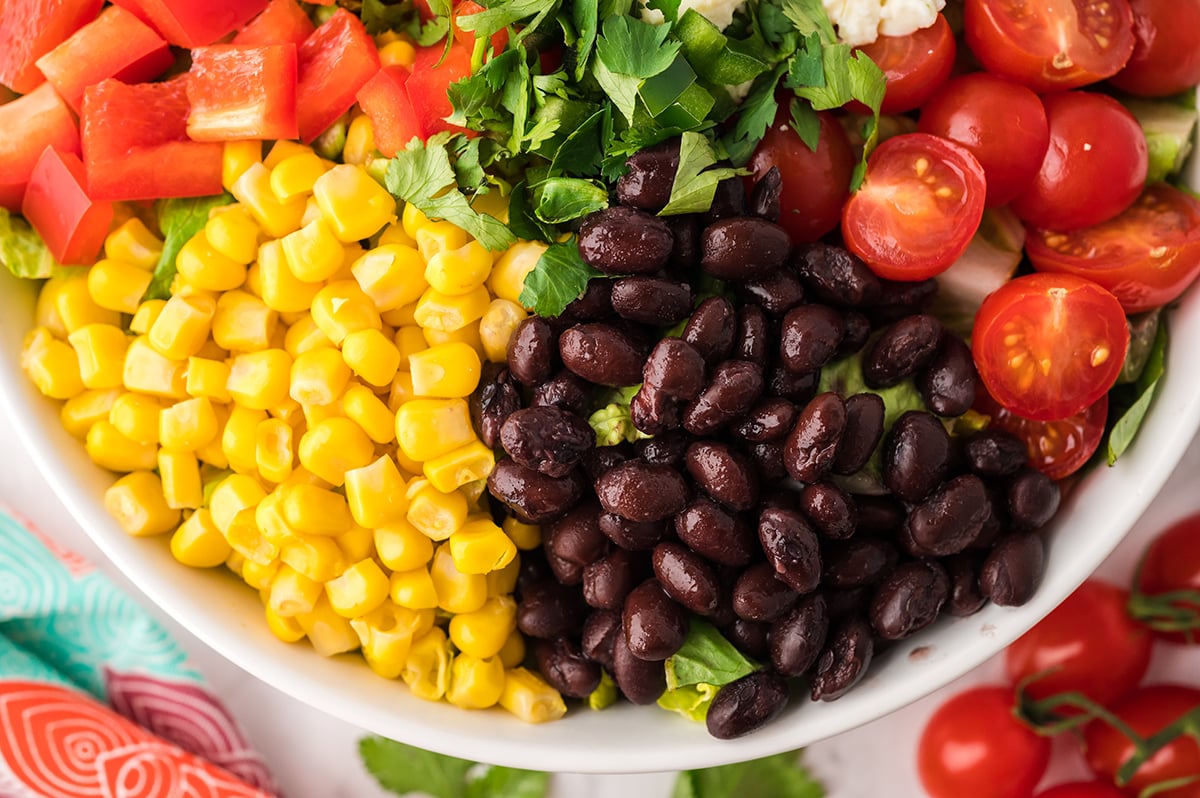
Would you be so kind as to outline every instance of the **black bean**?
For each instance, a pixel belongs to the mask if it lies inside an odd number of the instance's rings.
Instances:
[[[859,352],[867,342],[872,331],[870,320],[861,313],[854,311],[846,311],[843,315],[843,336],[835,357],[840,357],[850,355]]]
[[[750,447],[749,454],[758,469],[761,482],[777,482],[787,477],[787,472],[783,460],[783,444],[779,442],[757,443]]]
[[[632,448],[623,441],[620,445],[608,446],[598,446],[586,452],[581,461],[584,470],[593,483],[605,472],[634,456]]]
[[[785,268],[771,274],[742,284],[740,294],[744,302],[760,306],[770,315],[781,316],[802,303],[804,299],[804,290],[803,285],[795,274]]]
[[[735,358],[751,362],[765,368],[768,360],[771,337],[771,326],[764,310],[756,305],[743,305],[738,314],[732,353]]]
[[[806,404],[786,440],[784,451],[784,464],[792,478],[801,482],[810,483],[821,479],[830,469],[835,458],[846,423],[846,405],[839,394],[832,392],[826,392],[815,397]]]
[[[594,610],[585,620],[581,634],[581,652],[587,658],[598,663],[611,672],[613,668],[613,648],[614,640],[622,636],[620,612],[615,610]]]
[[[829,482],[818,482],[805,486],[800,492],[800,508],[816,528],[824,537],[832,539],[847,539],[855,532],[857,525],[857,509],[851,498],[844,490]]]
[[[545,557],[553,577],[562,585],[581,585],[585,566],[579,563],[565,559],[550,551],[545,551]]]
[[[811,668],[824,648],[830,622],[830,618],[825,597],[820,593],[815,593],[802,598],[797,605],[772,624],[769,637],[772,667],[782,675],[789,677],[799,677]]]
[[[711,615],[717,608],[720,597],[720,586],[716,570],[713,565],[687,547],[677,542],[663,542],[654,548],[652,559],[654,573],[663,590],[673,599],[691,612],[701,615]]]
[[[901,564],[877,586],[871,601],[869,615],[871,624],[878,636],[888,640],[900,640],[929,625],[934,621],[949,595],[949,580],[943,568],[932,560],[915,560]]]
[[[529,586],[545,580],[552,579],[553,575],[544,555],[544,551],[540,546],[531,550],[523,552],[518,559],[520,563],[516,588],[517,593],[521,594]]]
[[[674,245],[668,263],[667,272],[672,275],[686,278],[694,274],[700,258],[699,241],[702,224],[699,217],[693,214],[667,217],[667,222],[674,236]]]
[[[632,551],[650,550],[667,535],[668,527],[667,522],[662,520],[646,522],[631,521],[613,513],[602,513],[599,519],[600,530],[620,548]]]
[[[995,483],[985,483],[988,514],[982,526],[979,534],[971,545],[972,549],[989,550],[995,541],[1008,529],[1009,525],[1007,518],[1006,497],[1003,486]]]
[[[654,703],[666,689],[665,670],[661,662],[645,660],[634,655],[627,642],[623,632],[618,632],[613,639],[612,675],[619,690],[632,704],[645,705]]]
[[[867,464],[883,436],[885,409],[884,402],[878,394],[870,393],[861,393],[848,397],[845,402],[846,416],[845,429],[831,467],[833,473],[847,476],[857,473]]]
[[[1040,584],[1044,568],[1045,551],[1043,541],[1035,532],[1013,532],[1002,537],[998,540],[984,562],[979,575],[979,587],[984,596],[1001,606],[1021,606],[1030,600]]]
[[[579,590],[570,586],[563,585],[553,580],[544,580],[527,586],[523,591],[517,610],[517,627],[524,634],[530,637],[545,639],[574,634],[578,632],[587,614],[588,609]]]
[[[828,545],[823,551],[824,572],[822,578],[825,585],[839,590],[871,585],[883,579],[896,565],[899,555],[895,547],[885,539],[872,537],[861,537],[844,542]]]
[[[685,609],[668,595],[656,579],[649,579],[633,589],[626,598],[622,613],[622,619],[625,641],[634,655],[644,660],[661,661],[672,655],[682,646],[687,634],[689,622]]]
[[[765,562],[758,562],[748,567],[739,575],[733,587],[731,595],[733,611],[737,617],[750,621],[769,622],[774,621],[796,605],[801,595],[776,577],[773,564]]]
[[[505,458],[496,463],[487,481],[490,494],[507,506],[513,514],[526,523],[537,524],[546,523],[560,518],[577,504],[583,493],[583,483],[577,471],[563,477],[551,477],[521,465],[510,458]]]
[[[692,443],[685,452],[685,463],[688,472],[696,483],[707,495],[734,511],[749,510],[757,504],[759,492],[758,478],[751,461],[743,454],[722,443],[707,441]]]
[[[995,478],[1009,476],[1016,473],[1026,463],[1027,455],[1025,446],[1022,441],[1006,431],[990,427],[974,434],[966,440],[963,449],[967,464],[970,469],[981,476]]]
[[[961,552],[971,545],[977,537],[989,512],[984,484],[977,475],[968,474],[958,476],[942,484],[924,501],[912,508],[906,521],[908,533],[921,554],[941,557]]]
[[[979,552],[965,552],[943,559],[942,563],[946,569],[950,582],[950,595],[944,611],[955,617],[965,617],[976,613],[985,605],[987,600],[979,589],[979,576],[982,558]]]
[[[866,614],[874,588],[870,586],[842,589],[828,589],[824,591],[829,608],[830,617],[835,620],[856,614]]]
[[[551,640],[540,640],[532,648],[539,672],[551,686],[558,690],[562,695],[574,698],[586,698],[596,689],[601,679],[601,669],[598,664],[585,658],[574,643],[565,637],[557,637]]]
[[[628,171],[618,179],[616,186],[616,197],[621,204],[656,213],[667,204],[679,162],[681,144],[677,138],[636,151],[624,162]]]
[[[779,355],[782,363],[790,370],[799,373],[814,371],[827,363],[837,351],[844,332],[844,324],[841,314],[832,308],[822,305],[802,305],[788,311],[782,322],[779,343]]]
[[[770,397],[761,400],[749,411],[746,418],[733,429],[734,434],[747,441],[757,443],[779,440],[786,436],[794,424],[799,411],[791,401],[778,397]]]
[[[507,360],[510,372],[516,380],[527,386],[533,387],[544,381],[552,374],[557,356],[557,350],[551,325],[546,319],[539,316],[531,316],[521,321],[513,333],[508,345]]]
[[[814,296],[821,301],[848,307],[857,307],[870,304],[876,301],[882,289],[880,280],[863,261],[842,248],[821,243],[805,244],[796,250],[793,263],[798,273]]]
[[[605,278],[592,278],[581,296],[571,301],[566,307],[559,318],[565,322],[576,323],[607,320],[613,315],[612,296],[613,280]]]
[[[530,400],[530,406],[552,406],[583,416],[587,414],[589,398],[589,384],[568,369],[561,369],[556,374],[534,388]]]
[[[709,209],[704,215],[705,222],[711,223],[719,219],[742,215],[745,211],[746,196],[744,184],[739,176],[721,180],[717,185],[713,201]]]
[[[688,486],[679,472],[667,466],[654,465],[636,460],[631,460],[614,467],[600,477],[595,484],[596,493],[606,512],[614,513],[632,521],[648,522],[663,519],[680,512],[686,506],[688,495]]]
[[[888,326],[865,351],[862,362],[863,377],[868,386],[874,388],[890,387],[897,384],[930,362],[937,350],[942,334],[942,325],[935,317],[925,314],[916,314],[902,319]]]
[[[1026,529],[1039,529],[1051,520],[1057,511],[1061,498],[1061,493],[1057,483],[1040,471],[1026,468],[1017,473],[1009,483],[1007,494],[1007,507],[1010,518],[1014,525]]]
[[[521,399],[509,369],[500,367],[490,378],[482,379],[478,388],[471,397],[470,406],[473,423],[483,443],[490,448],[496,448],[499,444],[500,429],[507,417],[521,408]]]
[[[761,396],[763,389],[763,378],[761,370],[752,363],[739,360],[729,360],[721,363],[714,370],[709,384],[694,401],[688,404],[684,411],[683,427],[693,434],[700,436],[712,433],[744,414]]]
[[[636,275],[616,280],[612,287],[612,306],[617,315],[636,322],[657,326],[670,326],[688,317],[692,307],[692,293],[690,284],[648,275]]]
[[[546,551],[570,562],[585,565],[592,563],[604,556],[609,548],[609,541],[599,528],[599,520],[600,508],[598,502],[591,500],[581,503],[560,519],[543,527],[543,544]]]
[[[765,623],[736,618],[727,626],[722,629],[723,635],[744,654],[755,659],[766,659],[770,654],[769,632],[770,626]]]
[[[873,301],[860,307],[877,325],[893,322],[922,311],[929,303],[937,292],[937,282],[932,278],[921,281],[901,281],[879,280],[880,289]]]
[[[629,207],[612,207],[591,214],[585,218],[579,230],[578,245],[583,262],[606,274],[648,274],[659,270],[666,264],[673,247],[673,235],[666,223],[656,216]]]
[[[564,365],[574,373],[584,379],[597,384],[618,387],[633,385],[641,381],[641,374],[645,353],[640,344],[616,326],[604,323],[588,323],[574,326],[563,332],[559,340],[559,349]]]
[[[644,565],[644,555],[636,555],[632,552],[619,548],[583,567],[582,577],[583,595],[588,605],[595,608],[616,610],[622,608],[626,597],[646,576]]]
[[[773,222],[778,220],[781,210],[781,201],[782,179],[778,166],[772,165],[770,169],[755,182],[749,201],[748,212]]]
[[[630,420],[636,429],[645,434],[654,436],[661,435],[671,430],[678,429],[681,422],[681,402],[671,397],[664,392],[649,384],[642,384],[629,404]]]
[[[722,687],[713,700],[706,715],[706,727],[711,735],[719,739],[733,739],[757,730],[781,714],[786,707],[789,696],[786,682],[782,676],[769,671],[756,671]]]
[[[733,515],[706,497],[697,497],[681,512],[674,518],[674,527],[677,537],[694,551],[710,560],[724,565],[743,566],[752,561],[759,553],[755,530],[743,517]]]
[[[681,336],[682,340],[694,346],[707,364],[712,365],[728,357],[734,345],[737,315],[732,303],[724,297],[714,296],[703,300],[693,312]]]
[[[768,561],[773,567],[778,578],[801,594],[812,592],[819,584],[822,570],[819,544],[815,533],[803,515],[797,511],[778,508],[767,508],[760,513],[757,529],[760,543]]]
[[[733,217],[719,220],[708,225],[701,234],[701,268],[707,273],[719,279],[734,280],[751,280],[767,276],[781,268],[789,255],[790,242],[787,232],[776,224],[756,217]]]
[[[811,682],[811,696],[813,700],[831,701],[840,697],[859,682],[868,669],[874,653],[874,641],[869,624],[860,616],[854,615],[843,619],[832,631],[825,649],[819,657]]]
[[[640,457],[648,463],[660,465],[678,466],[682,463],[687,447],[691,441],[691,436],[681,431],[674,431],[652,438],[639,440],[635,445],[635,450]]]
[[[805,404],[812,399],[820,382],[820,371],[814,371],[802,373],[795,372],[781,365],[777,365],[770,370],[766,392],[769,396],[786,399],[799,405]]]
[[[686,400],[695,399],[704,387],[705,367],[704,359],[695,347],[678,338],[664,338],[655,345],[646,360],[642,370],[643,382],[671,397]]]
[[[596,434],[584,419],[574,413],[550,406],[523,408],[510,414],[500,429],[500,443],[514,461],[552,477],[564,477],[574,469],[586,451],[595,446]]]
[[[926,368],[918,373],[916,383],[928,408],[940,416],[955,417],[961,415],[971,408],[975,400],[977,376],[971,349],[953,332],[945,331],[936,351]]]
[[[951,453],[950,439],[942,423],[932,414],[920,411],[907,411],[894,423],[884,443],[882,470],[884,483],[893,494],[906,502],[919,503],[943,481],[949,468]]]
[[[885,537],[890,536],[903,525],[907,514],[905,506],[891,496],[857,495],[855,499],[858,517],[857,533],[881,536]]]

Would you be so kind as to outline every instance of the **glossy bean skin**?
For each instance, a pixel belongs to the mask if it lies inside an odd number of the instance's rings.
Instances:
[[[760,306],[769,314],[776,317],[781,316],[804,301],[804,287],[798,277],[788,269],[782,269],[767,276],[742,283],[740,294],[745,302]]]
[[[825,597],[820,592],[803,597],[797,605],[773,623],[770,630],[770,650],[772,667],[783,676],[798,677],[809,671],[824,648],[830,624],[830,617]]]
[[[689,622],[686,610],[666,593],[656,579],[648,579],[629,593],[625,600],[622,615],[624,638],[631,652],[640,659],[660,662],[675,653],[682,645],[687,634]]]
[[[589,606],[599,609],[619,610],[623,607],[625,598],[646,577],[644,555],[637,555],[627,550],[618,548],[585,566],[582,574],[583,596]]]
[[[677,542],[662,542],[655,547],[651,560],[654,573],[662,589],[674,600],[688,610],[696,614],[707,616],[716,611],[720,598],[720,586],[715,567],[687,547]]]
[[[861,393],[848,397],[845,402],[846,420],[844,431],[831,466],[832,472],[839,475],[851,475],[858,472],[866,465],[883,435],[885,406],[882,399],[875,393]]]
[[[902,563],[877,587],[871,601],[869,612],[870,622],[877,635],[886,640],[902,639],[926,627],[934,621],[949,596],[949,580],[943,568],[932,560],[915,560]]]
[[[951,446],[948,434],[939,420],[931,414],[920,411],[907,411],[895,422],[885,441],[883,452],[883,481],[892,493],[902,500],[913,503],[920,502],[942,482],[948,472],[951,455]]]
[[[942,561],[950,580],[950,594],[944,611],[955,617],[966,617],[979,611],[986,604],[987,600],[979,588],[979,576],[982,558],[977,552],[967,552],[946,558]]]
[[[705,497],[697,497],[681,512],[674,518],[674,529],[679,539],[695,552],[716,563],[731,566],[745,566],[760,554],[754,528],[743,518],[733,515],[716,503]]]
[[[784,438],[792,428],[799,411],[792,402],[780,397],[769,397],[759,401],[748,413],[745,419],[733,428],[733,433],[741,439],[754,443],[770,442]]]
[[[787,473],[783,458],[783,444],[779,442],[756,443],[749,448],[749,454],[758,469],[763,482],[777,482],[787,478]]]
[[[761,622],[748,621],[738,618],[722,629],[722,633],[738,650],[750,657],[757,659],[764,660],[768,658],[770,653],[769,632],[769,625]]]
[[[795,251],[793,265],[808,289],[818,301],[845,307],[857,307],[873,304],[878,298],[882,290],[881,281],[864,262],[843,248],[820,243],[803,245]]]
[[[1007,493],[1007,509],[1013,524],[1021,528],[1034,530],[1039,529],[1051,520],[1057,511],[1061,500],[1061,493],[1058,484],[1041,472],[1031,469],[1022,469],[1010,481]]]
[[[906,523],[909,535],[922,554],[941,557],[961,552],[970,546],[977,537],[989,513],[985,488],[981,479],[972,473],[955,477],[936,488],[931,495],[911,510]]]
[[[690,437],[681,431],[675,431],[651,438],[638,441],[635,445],[635,449],[639,457],[651,464],[674,466],[679,466],[683,461],[687,448],[691,441]]]
[[[790,370],[797,373],[805,373],[817,370],[831,360],[838,350],[844,333],[844,322],[839,312],[825,305],[800,305],[789,310],[783,319],[779,340],[779,354],[781,362]]]
[[[547,320],[539,316],[529,316],[521,321],[513,333],[508,346],[507,359],[509,370],[515,379],[526,386],[533,387],[546,380],[553,372],[557,358],[557,349],[553,329]]]
[[[597,322],[573,326],[562,333],[559,340],[559,350],[564,366],[583,379],[596,384],[617,387],[637,384],[640,380],[645,353],[639,343],[616,326]]]
[[[693,214],[677,215],[666,218],[674,236],[674,245],[668,262],[667,271],[672,275],[685,277],[694,271],[699,261],[699,239],[702,225],[698,216]]]
[[[585,566],[579,563],[561,557],[550,551],[546,551],[545,557],[550,570],[553,576],[560,584],[576,586],[582,583]]]
[[[552,477],[564,477],[574,469],[586,451],[595,446],[596,434],[585,420],[574,413],[551,406],[528,407],[511,413],[504,422],[500,431],[500,443],[514,461]]]
[[[756,181],[748,202],[748,213],[772,221],[777,221],[781,212],[781,201],[782,177],[779,168],[773,165],[765,174]]]
[[[988,428],[969,436],[964,445],[964,453],[967,465],[973,472],[984,477],[998,478],[1010,476],[1018,472],[1026,462],[1027,455],[1024,443],[1011,434],[998,429]]]
[[[612,286],[611,303],[616,314],[631,321],[658,326],[670,326],[688,317],[692,307],[692,292],[690,284],[648,275],[636,275],[616,280]]]
[[[816,390],[819,385],[820,371],[814,371],[800,373],[796,372],[782,365],[776,365],[769,370],[766,392],[770,397],[783,398],[801,406],[810,401],[816,395]]]
[[[817,588],[820,582],[822,570],[819,544],[815,533],[803,515],[798,511],[779,508],[767,508],[760,513],[757,530],[760,543],[768,561],[773,567],[778,578],[799,593],[803,594],[811,592]]]
[[[596,501],[590,500],[581,503],[560,519],[544,526],[543,533],[543,546],[547,552],[570,562],[585,566],[598,560],[606,554],[610,546],[610,542],[600,529],[599,524],[600,507]]]
[[[795,606],[800,598],[800,594],[776,577],[774,566],[766,562],[760,562],[747,567],[738,577],[732,590],[732,609],[737,617],[748,621],[773,622]]]
[[[917,374],[916,384],[929,408],[940,416],[959,417],[973,406],[976,394],[977,374],[970,348],[956,335],[948,331],[943,334],[935,353],[925,368]]]
[[[790,240],[785,230],[774,223],[756,217],[730,217],[712,223],[701,233],[701,268],[707,273],[719,279],[744,281],[765,277],[780,269],[784,264],[790,252]]]
[[[857,524],[857,509],[849,494],[833,483],[821,481],[807,485],[800,490],[800,508],[820,534],[826,538],[836,540],[846,539],[854,534]]]
[[[856,534],[874,535],[882,537],[890,537],[903,526],[907,513],[906,507],[893,497],[860,495],[855,497],[858,519]]]
[[[509,369],[500,367],[489,379],[482,379],[478,388],[471,397],[470,406],[473,423],[483,443],[493,449],[500,445],[500,430],[507,417],[521,408],[521,398]]]
[[[1002,606],[1019,606],[1028,602],[1040,584],[1044,569],[1045,554],[1043,541],[1035,532],[1014,532],[1003,536],[997,541],[985,560],[980,572],[979,585],[982,594],[996,604]]]
[[[863,348],[870,336],[872,329],[870,320],[864,315],[856,311],[846,311],[843,315],[843,336],[835,357],[847,356],[856,353]]]
[[[682,410],[680,402],[659,389],[649,384],[643,384],[634,396],[629,405],[630,419],[636,429],[648,435],[657,436],[680,427]]]
[[[832,391],[815,396],[801,411],[793,428],[785,441],[784,464],[790,476],[800,482],[809,483],[816,482],[829,472],[836,456],[846,423],[846,406],[840,395]]]
[[[937,291],[937,281],[931,278],[923,281],[903,282],[884,280],[879,280],[880,290],[873,300],[860,308],[877,325],[887,324],[921,312],[930,302]]]
[[[611,299],[613,281],[605,278],[594,278],[589,281],[583,294],[569,303],[563,311],[560,318],[566,322],[575,323],[605,320],[613,315],[613,309]]]
[[[688,495],[688,486],[679,472],[669,467],[655,465],[632,459],[615,467],[600,477],[595,486],[596,493],[606,512],[613,513],[632,521],[643,522],[657,521],[675,515],[686,506]]]
[[[685,452],[685,464],[688,472],[699,487],[709,496],[730,509],[737,511],[749,510],[757,504],[759,493],[759,484],[757,474],[749,458],[724,443],[704,441],[691,444]]]
[[[634,452],[628,444],[623,443],[613,446],[597,446],[585,453],[581,460],[581,464],[587,476],[594,482],[604,473],[610,469],[634,457]]]
[[[885,328],[864,354],[862,363],[864,380],[870,388],[892,387],[929,363],[937,351],[943,330],[941,323],[933,316],[926,314],[916,314],[899,320]]]
[[[677,138],[638,151],[626,159],[627,172],[618,179],[616,186],[617,199],[621,204],[647,211],[656,212],[664,207],[670,199],[670,192],[679,163],[680,146]]]
[[[848,541],[828,546],[823,549],[825,569],[823,575],[823,584],[836,589],[848,589],[875,584],[884,578],[896,565],[899,555],[894,545],[883,538],[857,537]]]
[[[675,399],[688,400],[696,399],[705,386],[705,365],[703,357],[695,347],[678,338],[664,338],[655,345],[646,360],[642,370],[642,382]]]
[[[578,632],[589,611],[578,589],[560,584],[551,578],[526,586],[517,607],[517,627],[526,636],[541,639],[549,639]]]
[[[510,458],[505,458],[497,462],[487,481],[490,494],[507,506],[513,514],[526,523],[537,524],[547,523],[562,517],[576,505],[583,494],[583,482],[578,472],[574,471],[563,477],[551,477],[521,465]]]
[[[662,540],[669,530],[665,521],[638,522],[627,519],[613,513],[602,513],[599,519],[599,525],[602,532],[620,548],[632,551],[644,551],[652,549]]]
[[[691,345],[697,350],[708,365],[714,365],[728,357],[733,348],[736,326],[737,314],[731,302],[724,297],[714,296],[703,300],[693,312],[681,336],[682,340]]]
[[[764,310],[756,305],[744,305],[738,314],[732,353],[735,358],[753,363],[765,369],[768,362],[770,336],[770,323]]]
[[[710,735],[719,739],[733,739],[757,730],[781,714],[786,707],[789,696],[786,681],[782,676],[770,671],[757,671],[721,687],[709,708],[705,722]]]
[[[587,414],[589,398],[589,386],[581,377],[566,369],[560,369],[556,374],[534,387],[529,404],[534,407],[556,407],[583,416]]]
[[[548,683],[565,696],[582,699],[590,695],[601,682],[601,669],[599,664],[584,657],[575,644],[565,637],[557,637],[550,640],[540,640],[533,647],[534,658],[537,664],[538,670]]]
[[[722,180],[717,185],[713,201],[709,209],[703,216],[704,220],[710,223],[719,219],[742,215],[745,211],[746,194],[744,184],[740,178],[735,177]]]
[[[829,636],[826,647],[817,661],[811,682],[811,696],[813,700],[832,701],[842,696],[859,682],[868,669],[874,653],[874,642],[869,624],[860,616],[852,615],[839,622]]]
[[[627,642],[623,632],[618,631],[613,640],[612,667],[612,674],[619,691],[634,705],[646,705],[654,703],[666,689],[665,670],[661,662],[642,659],[634,655]]]
[[[689,403],[685,409],[682,422],[685,429],[697,436],[705,436],[723,427],[746,412],[759,398],[763,391],[763,378],[761,370],[752,363],[739,360],[729,360],[721,363],[714,370],[709,383],[695,400]]]
[[[606,274],[648,274],[658,271],[666,264],[671,254],[674,242],[673,234],[667,224],[654,215],[630,207],[612,207],[590,214],[581,225],[578,238],[580,255],[585,263]]]
[[[580,644],[581,653],[590,660],[598,663],[611,672],[613,671],[613,654],[614,640],[623,634],[621,627],[621,615],[619,610],[595,610],[587,616],[582,628]]]

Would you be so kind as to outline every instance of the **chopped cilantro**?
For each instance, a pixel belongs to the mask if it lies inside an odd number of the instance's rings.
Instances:
[[[686,132],[681,135],[680,159],[667,205],[660,211],[660,215],[673,215],[704,212],[711,207],[719,181],[746,173],[732,168],[712,168],[717,162],[717,157],[707,138],[700,133]]]
[[[591,278],[605,276],[585,263],[579,254],[577,242],[573,239],[551,245],[541,256],[534,269],[527,275],[519,299],[520,304],[540,315],[552,317],[560,315],[569,303],[583,295]]]

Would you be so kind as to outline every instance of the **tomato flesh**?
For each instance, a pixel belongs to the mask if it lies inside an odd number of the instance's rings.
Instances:
[[[1076,782],[1058,785],[1038,794],[1034,798],[1123,798],[1122,793],[1112,785],[1096,781],[1098,782]]]
[[[268,0],[113,0],[115,5],[125,8],[153,27],[170,43],[185,48],[191,48],[212,44],[240,27],[265,9]]]
[[[314,25],[305,12],[295,0],[270,0],[265,10],[237,32],[231,43],[242,45],[291,44],[299,45],[314,31]]]
[[[4,0],[0,5],[0,83],[20,94],[28,94],[46,79],[35,64],[37,59],[57,46],[78,29],[95,18],[103,5],[103,0]]]
[[[1130,0],[1132,11],[1135,42],[1132,54],[1124,68],[1110,79],[1112,84],[1123,91],[1142,96],[1161,97],[1182,92],[1200,83],[1200,49],[1197,45],[1196,34],[1200,29],[1200,0]]]
[[[887,81],[881,112],[887,114],[902,113],[921,106],[950,76],[955,60],[957,49],[953,33],[944,16],[938,14],[933,24],[906,36],[881,36],[874,42],[859,48],[883,71]],[[846,107],[857,113],[867,113],[868,109],[859,103],[853,102]]]
[[[404,148],[414,136],[423,140],[426,136],[408,94],[406,84],[409,76],[407,70],[397,66],[383,68],[358,91],[357,100],[366,116],[371,120],[376,146],[383,155],[391,157]]]
[[[79,131],[70,109],[49,83],[44,83],[32,92],[0,106],[0,131],[20,131],[17,135],[0,135],[0,205],[13,212],[20,212],[26,186],[42,151],[49,145],[62,153],[78,153],[80,149]]]
[[[43,239],[51,253],[60,264],[88,264],[94,262],[103,244],[114,215],[112,202],[92,200],[86,192],[84,166],[75,153],[58,153],[51,147],[47,147],[35,166],[22,204],[22,213]]]
[[[375,44],[359,19],[344,9],[338,9],[326,22],[317,28],[300,46],[298,54],[298,79],[296,96],[299,138],[306,143],[313,141],[353,106],[357,92],[378,72],[380,65]]]
[[[1064,419],[1087,408],[1104,396],[1119,375],[1129,344],[1129,330],[1123,310],[1114,295],[1089,280],[1066,274],[1031,274],[1008,281],[984,300],[977,314],[972,334],[972,351],[981,380],[991,395],[1003,406],[1024,417],[1044,421]]]
[[[953,264],[967,247],[982,218],[986,189],[984,171],[976,158],[961,145],[924,133],[898,135],[883,142],[870,156],[863,185],[843,207],[842,231],[847,247],[866,262],[878,276],[896,280],[920,280],[937,275]]]
[[[1137,591],[1145,595],[1154,596],[1179,591],[1192,591],[1200,596],[1200,514],[1187,517],[1173,524],[1155,538],[1145,550],[1138,574]],[[1155,631],[1156,636],[1175,643],[1200,643],[1200,628],[1184,631]],[[1200,618],[1200,597],[1192,600],[1182,598],[1171,602],[1172,606],[1195,613]]]
[[[1007,432],[1025,443],[1029,467],[1041,471],[1054,480],[1061,480],[1074,473],[1085,465],[1097,449],[1103,437],[1107,417],[1108,401],[1107,393],[1089,407],[1064,419],[1052,421],[1042,421],[1025,418],[1001,406],[983,390],[977,392],[974,410],[990,417],[990,426]]]
[[[1139,736],[1149,737],[1162,730],[1183,715],[1200,707],[1200,690],[1178,685],[1160,684],[1142,688],[1109,708]],[[1130,798],[1135,798],[1152,785],[1177,780],[1183,780],[1200,774],[1200,743],[1194,737],[1182,735],[1161,749],[1137,770],[1128,784],[1121,788],[1122,793]],[[1112,779],[1133,753],[1133,742],[1101,720],[1094,720],[1084,728],[1085,751],[1089,767],[1099,776]],[[1200,798],[1200,782],[1193,781],[1177,788],[1154,793],[1156,798]]]
[[[195,141],[220,141],[254,139],[290,139],[298,136],[296,109],[297,58],[295,44],[254,45],[215,45],[194,49],[192,67],[187,76],[187,98],[190,106],[187,124],[187,135]]]

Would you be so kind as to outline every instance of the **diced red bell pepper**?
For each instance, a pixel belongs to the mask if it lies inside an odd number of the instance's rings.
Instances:
[[[423,130],[429,135],[444,131],[461,132],[471,136],[478,134],[448,123],[444,119],[454,111],[447,92],[449,85],[469,75],[471,67],[471,48],[457,41],[452,43],[444,60],[442,60],[444,45],[440,44],[417,49],[411,75],[406,84],[408,95]]]
[[[80,153],[79,131],[70,109],[49,83],[44,83],[31,92],[0,106],[0,148],[0,205],[14,212],[19,212],[27,183],[43,149],[50,145],[62,153]]]
[[[106,78],[116,78],[124,82],[134,83],[153,80],[173,64],[174,58],[166,41],[137,17],[119,6],[109,6],[94,20],[81,28],[52,50],[37,60],[37,66],[73,110],[79,112],[85,88]]]
[[[37,59],[58,45],[82,26],[95,18],[103,4],[103,0],[1,0],[0,5],[0,83],[22,94],[27,94],[45,80],[35,63]]]
[[[82,161],[73,153],[59,153],[52,147],[46,147],[34,168],[22,205],[22,213],[43,239],[51,253],[60,264],[89,264],[94,262],[104,242],[114,215],[113,204],[108,201],[95,201],[89,196],[85,186],[85,171]]]
[[[297,59],[295,45],[289,43],[257,46],[215,45],[194,49],[192,67],[187,76],[187,97],[190,107],[187,125],[188,136],[197,141],[221,141],[251,139],[290,139],[298,136],[296,105]]]
[[[385,156],[391,157],[404,148],[413,137],[424,139],[426,135],[407,92],[406,85],[409,75],[407,70],[399,66],[391,66],[382,68],[357,94],[357,100],[363,111],[371,121],[376,148]]]
[[[476,14],[487,9],[473,0],[461,0],[454,7],[452,13],[452,28],[455,39],[472,51],[476,38],[473,31],[463,30],[455,22],[461,17]],[[506,29],[502,29],[491,36],[491,44],[493,53],[498,54],[503,51],[508,42],[509,37]]]
[[[280,44],[291,43],[299,46],[314,30],[313,24],[306,13],[295,0],[270,0],[263,12],[245,25],[233,38],[233,44],[246,45]]]
[[[315,139],[353,106],[357,92],[380,68],[377,47],[360,20],[344,9],[338,9],[326,22],[318,27],[299,48],[299,80],[297,88],[297,110],[300,139],[307,143]]]
[[[170,43],[187,48],[209,45],[242,26],[265,9],[268,0],[112,0],[115,4],[125,8],[153,27]]]
[[[222,144],[215,142],[197,142],[189,139],[186,131],[188,111],[185,76],[165,82],[127,85],[110,78],[85,90],[81,123],[82,148],[89,194],[95,199],[125,200],[214,195],[222,192]]]

